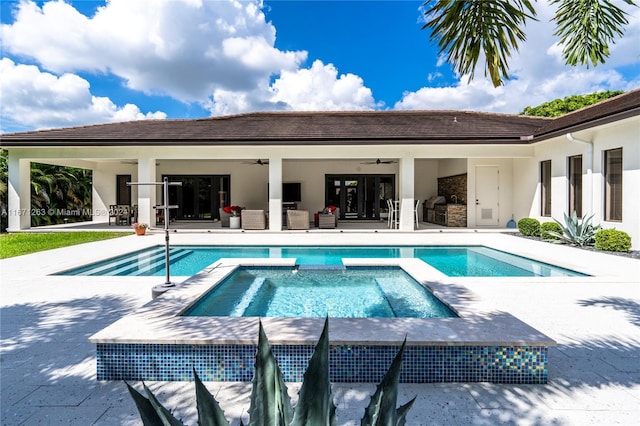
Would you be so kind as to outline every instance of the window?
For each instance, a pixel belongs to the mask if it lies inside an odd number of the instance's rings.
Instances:
[[[606,151],[604,153],[605,203],[604,209],[605,211],[605,220],[610,221],[622,221],[622,148],[618,148]]]
[[[571,215],[575,210],[577,217],[582,217],[582,155],[568,157],[568,193],[569,197],[568,202],[568,214]]]
[[[545,216],[550,217],[551,215],[551,160],[547,160],[540,163],[540,173],[541,195],[541,216]]]

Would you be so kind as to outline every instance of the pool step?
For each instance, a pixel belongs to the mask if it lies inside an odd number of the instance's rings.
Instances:
[[[401,317],[412,316],[419,316],[419,314],[429,312],[435,317],[441,316],[445,317],[449,314],[454,314],[438,299],[429,291],[423,288],[418,284],[409,279],[379,278],[374,279],[382,291],[394,314]]]
[[[238,304],[234,307],[229,316],[242,316],[253,300],[263,284],[266,279],[263,277],[256,277],[253,281],[249,287],[245,292],[242,298]]]
[[[148,272],[153,272],[160,269],[164,268],[166,262],[164,253],[164,249],[162,255],[162,256],[153,263],[149,263],[143,268],[134,266],[134,270],[132,270],[136,272],[126,274],[126,275],[135,276],[148,275]],[[175,250],[170,250],[170,257],[169,261],[170,265],[187,256],[193,253],[191,250],[185,249],[177,249]]]
[[[165,252],[164,247],[147,253],[143,253],[133,254],[129,257],[125,257],[117,261],[109,262],[107,264],[96,266],[75,274],[88,276],[95,275],[140,275],[140,273],[132,273],[138,270],[138,264],[145,263],[143,270],[147,272],[154,266],[164,263]],[[170,262],[172,263],[185,256],[191,253],[191,250],[182,248],[170,249]]]
[[[301,265],[296,265],[298,270],[346,270],[346,267],[342,264],[319,264],[315,265],[311,264],[299,264]]]
[[[123,256],[119,259],[108,260],[98,263],[94,266],[89,265],[83,270],[76,270],[75,275],[116,275],[111,272],[121,268],[125,265],[130,265],[134,262],[134,258],[136,263],[138,259],[150,258],[157,255],[160,249],[156,249],[149,252],[134,252],[127,256]]]

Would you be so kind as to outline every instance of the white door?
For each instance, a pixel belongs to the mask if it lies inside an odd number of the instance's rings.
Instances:
[[[499,168],[496,166],[476,166],[476,184],[475,192],[476,198],[475,202],[476,208],[476,226],[499,226]]]

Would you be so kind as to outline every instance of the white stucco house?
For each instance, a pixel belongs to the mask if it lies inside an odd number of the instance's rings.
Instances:
[[[161,188],[149,186],[126,186],[126,182],[160,182],[165,176],[184,185],[170,189],[169,203],[180,205],[172,214],[174,220],[217,221],[220,206],[235,205],[270,212],[266,231],[281,232],[283,225],[282,209],[292,206],[315,213],[330,204],[340,207],[340,220],[378,221],[386,215],[386,198],[400,201],[399,231],[414,231],[414,202],[441,195],[446,203],[442,215],[419,208],[420,220],[470,228],[504,228],[511,218],[533,217],[546,222],[576,210],[579,216],[594,214],[594,223],[630,233],[634,250],[640,248],[640,90],[636,90],[555,119],[462,111],[278,112],[261,112],[193,120],[139,121],[6,134],[1,136],[1,146],[9,152],[9,212],[28,212],[30,205],[29,162],[47,163],[92,169],[94,221],[107,222],[109,205],[119,204],[138,205],[138,220],[155,224],[157,205],[163,204]],[[29,214],[9,214],[9,232],[30,228]],[[447,204],[454,210],[449,216]]]

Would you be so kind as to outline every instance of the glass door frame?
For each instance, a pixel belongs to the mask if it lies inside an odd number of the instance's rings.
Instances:
[[[395,192],[395,174],[325,174],[325,205],[334,205],[340,209],[340,220],[380,220],[382,211],[386,208],[386,201],[380,197],[389,194],[381,188],[383,184],[391,183],[392,192],[390,196],[393,200]]]
[[[176,175],[166,174],[162,177],[168,177],[170,181],[178,181],[191,180],[194,182],[193,189],[193,199],[191,204],[187,209],[184,205],[184,186],[170,186],[169,202],[178,206],[178,208],[171,211],[171,220],[201,220],[212,221],[219,218],[219,208],[227,205],[230,198],[230,175]],[[189,217],[185,217],[185,210],[192,213]],[[205,197],[204,204],[201,199],[203,193]]]

